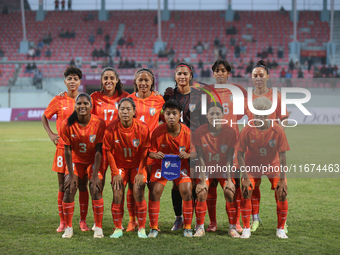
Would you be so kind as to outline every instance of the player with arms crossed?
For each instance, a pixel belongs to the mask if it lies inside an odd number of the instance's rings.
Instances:
[[[233,165],[233,161],[234,147],[237,140],[236,131],[227,125],[215,124],[215,120],[224,118],[223,109],[222,104],[213,102],[208,105],[207,114],[208,124],[204,124],[196,130],[194,142],[196,146],[200,170],[200,176],[195,183],[197,183],[196,187],[197,199],[195,208],[197,223],[197,229],[194,236],[199,237],[205,235],[204,226],[204,220],[207,207],[206,202],[208,190],[212,182],[216,180],[220,183],[223,189],[226,202],[226,210],[228,215],[230,227],[229,228],[229,234],[234,238],[238,238],[240,236],[236,229],[237,213],[237,209],[235,180],[231,178],[231,168]],[[225,167],[229,171],[222,173],[223,172],[218,173],[214,176],[210,176],[208,171],[209,167],[216,167],[217,165],[221,168]]]
[[[200,126],[206,122],[206,118],[201,115],[201,96],[202,92],[192,86],[193,72],[192,66],[184,62],[181,62],[176,66],[175,71],[175,90],[171,87],[167,88],[164,94],[164,100],[166,101],[170,99],[173,99],[179,102],[182,106],[183,111],[181,121],[193,132]],[[171,230],[173,231],[178,230],[183,226],[182,215],[182,198],[178,188],[173,181],[172,198],[173,206],[176,217],[174,224]],[[191,160],[195,160],[192,157]],[[190,164],[194,166],[194,163]]]
[[[223,110],[224,118],[228,120],[228,125],[232,125],[230,124],[233,123],[232,127],[236,132],[237,138],[239,135],[239,127],[235,123],[244,116],[233,114],[233,96],[230,90],[226,88],[216,88],[212,90],[208,88],[215,85],[210,85],[204,87],[212,92],[216,101],[221,98]],[[209,191],[208,189],[207,204],[210,222],[206,232],[215,232],[217,229],[216,211],[217,193],[216,189],[219,181],[215,180],[210,183]],[[213,75],[216,80],[216,84],[228,84],[227,81],[231,71],[231,66],[229,62],[225,60],[218,60],[214,62],[212,67]],[[236,194],[235,192],[237,207],[237,221],[236,228],[239,233],[242,233],[243,230],[239,222],[240,216],[241,193],[240,184],[240,178],[239,170],[238,170],[235,176]],[[245,104],[245,109],[247,109],[246,99],[247,97],[247,91],[240,85],[232,84],[242,90],[245,98],[244,106]],[[239,167],[237,159],[237,152],[235,150],[233,164],[237,169],[239,169]],[[208,103],[214,102],[212,98],[208,96]],[[215,96],[215,90],[218,93]]]
[[[155,87],[155,78],[153,73],[151,69],[147,68],[141,68],[136,71],[134,78],[134,93],[128,96],[132,98],[136,105],[136,118],[146,123],[149,129],[151,135],[153,131],[159,124],[159,120],[164,100],[160,94],[154,91]],[[134,231],[138,224],[135,218],[135,202],[133,194],[132,183],[129,182],[127,194],[127,205],[129,213],[129,223],[126,231]],[[152,160],[149,157],[147,165],[151,169]]]
[[[148,126],[143,122],[134,118],[136,111],[136,106],[134,102],[131,98],[123,98],[118,105],[118,114],[119,118],[111,123],[106,129],[104,141],[104,150],[106,151],[111,170],[113,197],[112,208],[112,213],[115,229],[110,238],[118,238],[123,235],[122,228],[122,223],[124,212],[124,195],[125,187],[128,182],[132,183],[134,198],[136,202],[138,225],[139,223],[138,237],[143,238],[147,238],[145,231],[145,226],[147,211],[147,205],[144,196],[144,190],[147,179],[147,173],[146,166],[148,149],[150,146],[150,136]]]
[[[83,188],[87,186],[88,178],[90,181],[89,186],[92,199],[92,205],[96,227],[94,231],[94,238],[103,238],[102,221],[104,206],[102,195],[103,181],[102,145],[105,129],[105,122],[101,119],[91,113],[92,105],[90,96],[85,93],[80,93],[75,100],[75,110],[69,118],[64,120],[61,127],[61,136],[65,144],[65,156],[67,167],[64,185],[65,189],[63,201],[63,211],[66,224],[66,228],[62,238],[71,238],[73,235],[72,221],[74,209],[74,199],[78,186]]]
[[[252,93],[253,100],[259,97],[264,97],[268,98],[272,103],[273,99],[273,90],[267,87],[267,83],[269,78],[269,70],[267,66],[265,61],[261,60],[257,62],[257,63],[253,69],[252,74],[252,80],[255,87]],[[260,186],[261,180],[257,182],[254,188],[251,201],[252,203],[252,217],[251,232],[255,232],[260,225],[262,225],[262,221],[259,216],[260,200],[261,199]],[[290,116],[287,114],[282,116],[281,107],[281,95],[278,90],[277,99],[277,105],[276,109],[268,118],[282,121],[288,118]],[[254,114],[249,111],[246,113],[249,119],[254,119]],[[287,223],[285,226],[285,230],[287,234],[288,232]],[[281,126],[283,129],[285,127]]]
[[[255,121],[250,122],[251,126],[246,126],[241,133],[236,148],[238,152],[238,158],[242,173],[242,193],[243,197],[241,204],[242,219],[244,224],[244,229],[241,238],[249,238],[251,235],[250,227],[251,203],[251,199],[254,187],[261,179],[262,174],[266,175],[271,183],[271,189],[275,191],[275,197],[277,205],[277,216],[278,222],[276,235],[280,238],[288,238],[284,230],[284,227],[288,211],[287,190],[287,186],[285,172],[283,171],[286,166],[286,156],[285,152],[289,150],[289,147],[285,133],[278,123],[268,120],[268,115],[263,116],[259,115],[255,115]],[[256,110],[267,110],[271,108],[272,103],[267,97],[260,97],[253,100],[253,105]],[[246,172],[245,166],[252,168],[253,171]],[[269,171],[269,166],[275,169]],[[263,169],[264,165],[268,169]],[[268,172],[263,172],[265,170]]]
[[[58,173],[58,181],[59,185],[58,198],[58,208],[60,219],[60,224],[56,232],[63,232],[65,229],[65,221],[64,219],[62,203],[64,195],[64,178],[66,166],[64,147],[64,142],[60,135],[60,131],[61,123],[73,113],[74,109],[75,99],[79,93],[78,89],[80,85],[82,76],[82,71],[76,67],[70,66],[64,70],[64,82],[67,88],[67,92],[60,93],[64,96],[55,96],[46,109],[41,117],[44,128],[52,141],[56,146],[56,150],[53,163],[52,170]],[[87,214],[89,197],[87,188],[85,185],[84,189],[80,188],[79,193],[80,215],[81,215],[79,224],[82,231],[90,231],[86,223],[86,218]],[[55,114],[57,115],[56,126],[57,134],[53,133],[49,125],[48,119],[51,119]]]
[[[151,141],[151,147],[149,151],[149,157],[156,160],[152,167],[150,182],[149,207],[149,214],[151,229],[148,237],[156,237],[158,233],[158,222],[160,207],[160,199],[167,181],[167,179],[162,176],[161,168],[162,160],[168,154],[177,155],[181,160],[180,172],[177,178],[172,181],[178,186],[180,194],[183,200],[184,228],[184,232],[183,233],[185,237],[192,237],[192,232],[191,227],[193,210],[192,199],[192,185],[190,177],[187,174],[189,167],[188,159],[190,158],[190,129],[180,122],[182,107],[180,103],[170,98],[163,106],[164,117],[166,122],[155,129],[152,135]]]

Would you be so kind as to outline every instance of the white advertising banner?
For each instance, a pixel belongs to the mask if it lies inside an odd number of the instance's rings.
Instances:
[[[307,107],[307,110],[312,114],[311,116],[307,116],[302,113],[298,108],[294,107],[295,108],[288,107],[289,117],[289,119],[294,119],[297,123],[299,125],[307,124],[322,125],[340,125],[340,108],[330,107]],[[294,124],[293,122],[289,122],[289,124]]]
[[[11,119],[11,115],[12,109],[10,108],[0,108],[0,122],[9,122]]]

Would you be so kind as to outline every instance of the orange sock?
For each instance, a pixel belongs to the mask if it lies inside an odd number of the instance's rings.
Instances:
[[[133,194],[133,190],[129,189],[128,189],[126,198],[127,202],[127,207],[129,214],[129,218],[132,222],[136,221],[136,207],[135,200]]]
[[[120,204],[118,204],[112,203],[111,209],[112,213],[112,215],[115,227],[119,229],[122,229],[122,223],[124,212],[124,203]]]
[[[156,202],[151,200],[149,200],[149,204],[148,205],[149,209],[149,213],[150,227],[152,229],[158,229],[158,222],[160,207],[160,201]]]
[[[192,218],[193,214],[193,209],[192,200],[188,201],[184,201],[183,199],[183,218],[184,224],[183,229],[191,229]]]
[[[196,201],[195,209],[197,225],[204,225],[205,217],[207,209],[207,205],[206,202],[202,202]]]
[[[86,221],[86,219],[88,211],[88,207],[89,195],[88,191],[84,192],[79,191],[79,195],[80,213],[80,221]]]
[[[217,187],[209,187],[208,194],[206,202],[207,205],[210,222],[216,223],[216,209],[217,191]]]
[[[139,228],[145,228],[146,219],[147,215],[147,205],[145,200],[141,201],[143,202],[136,202],[137,213],[137,217],[139,226]]]
[[[235,201],[230,203],[226,202],[226,210],[228,217],[230,226],[231,225],[236,225],[237,221],[237,204],[236,199]]]
[[[277,202],[277,219],[278,223],[277,228],[282,229],[284,229],[284,227],[286,220],[288,212],[288,201],[287,198],[284,202],[278,201]]]
[[[67,227],[72,227],[72,221],[74,210],[74,202],[70,203],[66,203],[62,202],[64,218],[66,226]]]
[[[102,220],[103,216],[104,208],[103,198],[102,198],[98,200],[92,200],[92,204],[93,208],[95,223],[96,227],[102,228]]]
[[[242,218],[243,224],[245,228],[250,228],[250,218],[252,210],[251,205],[251,199],[246,199],[242,198],[241,203],[241,208]]]
[[[243,199],[241,193],[241,188],[239,188],[241,187],[237,188],[235,194],[237,206],[237,223],[235,224],[240,224],[240,220],[241,208],[241,200]]]
[[[63,212],[63,208],[62,203],[64,195],[64,192],[62,192],[58,191],[58,201],[57,199],[58,205],[58,211],[60,218],[60,222],[65,222]]]
[[[259,186],[255,186],[253,191],[251,199],[252,207],[252,215],[259,214],[260,199],[261,199],[260,187]]]

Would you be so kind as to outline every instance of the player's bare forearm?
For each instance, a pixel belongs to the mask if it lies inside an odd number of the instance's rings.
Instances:
[[[65,157],[66,163],[68,170],[69,173],[72,177],[73,173],[72,156],[71,146],[69,145],[64,145],[65,151]]]
[[[233,165],[233,160],[234,148],[229,148],[227,152],[226,159],[227,157],[227,163],[226,165],[228,170],[227,173],[226,177],[228,180],[231,179],[231,171],[229,171],[230,167],[234,166]]]
[[[146,172],[147,162],[147,155],[148,149],[145,148],[143,152],[142,151],[141,161],[140,161],[138,173],[143,174]]]
[[[164,154],[163,153],[159,151],[160,152],[154,153],[156,152],[149,152],[148,155],[151,159],[162,159],[164,158]]]
[[[240,168],[240,169],[244,169],[245,167],[245,154],[244,152],[238,151],[237,157]],[[243,172],[242,173],[242,178],[248,178],[247,172],[245,171]]]
[[[285,171],[282,170],[286,167],[286,156],[285,152],[281,152],[279,153],[279,157],[281,168],[280,177],[281,179],[285,179],[286,178],[286,174]]]
[[[97,144],[96,146],[96,150],[94,162],[93,176],[98,176],[99,171],[101,163],[102,157],[102,144]]]
[[[113,176],[118,175],[119,175],[119,172],[115,162],[115,160],[113,156],[111,151],[107,150],[106,151],[107,157],[112,173]]]

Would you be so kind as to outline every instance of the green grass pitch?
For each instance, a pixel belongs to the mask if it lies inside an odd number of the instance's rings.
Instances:
[[[268,180],[264,179],[261,186],[262,195],[260,213],[264,225],[247,240],[233,239],[227,235],[228,220],[221,188],[218,189],[217,213],[218,229],[217,233],[206,233],[205,237],[188,239],[182,236],[182,231],[170,232],[174,217],[170,195],[171,183],[168,183],[161,199],[160,225],[161,231],[156,239],[139,239],[136,233],[124,233],[123,237],[117,240],[109,239],[113,225],[110,209],[112,194],[108,180],[104,192],[104,208],[103,227],[105,239],[93,239],[93,232],[81,232],[78,226],[79,214],[78,194],[76,195],[75,210],[73,221],[74,227],[74,237],[69,240],[62,239],[61,234],[55,231],[59,223],[57,208],[57,175],[51,169],[55,148],[43,128],[41,122],[12,122],[10,123],[0,123],[0,185],[0,254],[307,254],[339,254],[340,246],[340,203],[339,188],[340,180],[335,178],[320,178],[288,179],[289,196],[288,194],[289,210],[288,219],[289,231],[287,240],[280,240],[275,236],[276,226],[276,208],[274,196]],[[297,126],[286,131],[291,150],[287,155],[287,164],[339,164],[340,126]],[[93,216],[90,202],[87,223],[92,228]],[[125,213],[123,226],[127,227],[128,213],[125,204]],[[209,222],[207,214],[206,227]],[[109,171],[106,180],[110,179]]]

